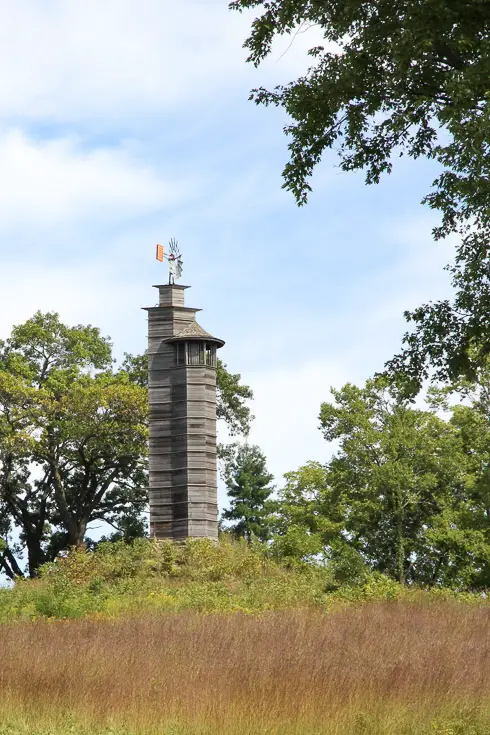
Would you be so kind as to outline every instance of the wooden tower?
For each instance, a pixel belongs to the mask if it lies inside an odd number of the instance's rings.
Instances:
[[[150,535],[159,539],[183,539],[189,537],[217,538],[216,403],[216,350],[225,343],[208,333],[196,322],[196,312],[201,310],[184,306],[184,292],[187,286],[170,284],[155,286],[159,291],[159,306],[145,309],[148,313],[149,404],[149,475]]]

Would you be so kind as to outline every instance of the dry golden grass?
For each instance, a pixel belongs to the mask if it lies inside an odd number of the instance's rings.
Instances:
[[[48,721],[62,713],[73,713],[95,727],[113,720],[132,732],[320,733],[457,732],[449,729],[409,729],[409,723],[426,723],[439,714],[466,707],[482,723],[490,696],[490,608],[448,603],[426,606],[398,602],[365,605],[329,613],[296,610],[257,615],[200,615],[195,613],[115,620],[90,620],[8,625],[0,626],[0,689],[4,714],[10,708],[27,722]],[[173,722],[184,729],[166,729]],[[474,729],[467,732],[482,733],[487,730]]]

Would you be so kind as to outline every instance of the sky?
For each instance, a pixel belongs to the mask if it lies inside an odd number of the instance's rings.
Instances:
[[[403,311],[449,294],[449,279],[442,266],[451,259],[451,245],[433,242],[430,231],[438,219],[419,203],[438,173],[429,162],[396,160],[393,173],[376,186],[365,186],[362,174],[341,173],[335,153],[328,153],[314,175],[309,205],[298,208],[291,194],[282,189],[281,171],[287,160],[287,140],[281,130],[288,121],[280,109],[258,107],[247,99],[251,88],[285,83],[303,73],[308,65],[307,49],[318,41],[317,29],[277,41],[269,59],[256,69],[246,62],[246,50],[242,46],[255,13],[230,13],[224,0],[86,0],[82,3],[63,0],[0,0],[0,261],[0,338],[7,338],[12,327],[40,311],[56,311],[67,324],[94,324],[113,339],[115,357],[145,351],[147,334],[145,306],[154,306],[158,295],[151,285],[167,282],[167,268],[155,260],[155,245],[177,237],[183,254],[187,305],[201,308],[199,323],[227,343],[220,354],[228,368],[254,389],[252,441],[260,446],[280,487],[283,474],[310,460],[326,461],[332,452],[318,430],[318,413],[331,388],[350,382],[361,384],[398,351],[405,326]],[[219,489],[221,506],[226,502],[223,487]]]

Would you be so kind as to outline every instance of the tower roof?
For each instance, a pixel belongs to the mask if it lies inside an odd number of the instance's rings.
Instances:
[[[216,343],[217,347],[221,347],[225,344],[224,341],[213,336],[205,330],[194,320],[193,320],[180,332],[176,335],[166,339],[165,341],[170,342],[190,340],[195,339],[204,340]]]

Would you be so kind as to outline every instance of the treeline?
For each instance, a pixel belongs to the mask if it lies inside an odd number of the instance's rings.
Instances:
[[[226,472],[232,508],[224,513],[233,533],[269,541],[271,554],[290,563],[329,564],[338,584],[361,582],[369,572],[379,572],[404,584],[450,587],[463,590],[485,590],[490,584],[490,412],[489,399],[490,373],[481,373],[478,385],[462,384],[441,390],[433,387],[428,396],[429,409],[418,409],[384,378],[372,379],[362,388],[349,384],[332,392],[332,402],[321,404],[320,427],[325,439],[338,447],[328,463],[311,462],[285,475],[285,481],[274,500],[263,454],[254,446],[238,449]]]
[[[253,392],[219,361],[217,373],[217,410],[232,435],[241,435],[240,441],[219,448],[223,475],[231,502],[220,523],[222,532],[265,544],[270,556],[292,566],[328,565],[333,585],[358,584],[375,572],[409,585],[442,586],[471,591],[488,589],[490,578],[490,368],[480,370],[473,380],[429,389],[425,408],[418,408],[394,382],[380,376],[359,387],[349,384],[331,392],[332,399],[319,407],[320,431],[336,450],[325,465],[313,461],[285,475],[283,484],[276,488],[261,449],[245,441],[252,418],[247,403]],[[56,314],[37,314],[0,343],[0,568],[11,580],[23,575],[36,576],[39,567],[70,547],[95,546],[87,533],[88,525],[102,520],[114,529],[108,540],[130,540],[145,535],[147,503],[147,355],[126,355],[121,365],[115,365],[110,341],[92,326],[67,327]]]

